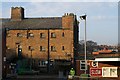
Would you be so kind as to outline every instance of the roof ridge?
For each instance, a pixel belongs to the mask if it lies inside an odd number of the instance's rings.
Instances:
[[[35,18],[23,18],[26,19],[58,19],[63,17],[37,17]]]

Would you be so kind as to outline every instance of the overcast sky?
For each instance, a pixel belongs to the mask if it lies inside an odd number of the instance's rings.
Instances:
[[[2,8],[1,6],[2,12],[2,17],[5,18],[10,18],[10,8],[13,7],[18,6],[24,7],[25,11],[25,17],[55,17],[59,16],[60,17],[65,13],[71,13],[69,12],[76,14],[79,21],[80,21],[79,40],[83,40],[84,38],[84,21],[81,21],[78,17],[86,13],[87,15],[87,40],[92,40],[98,43],[99,44],[115,45],[118,44],[118,2],[117,2],[119,0],[114,0],[116,2],[113,2],[113,0],[112,0],[106,0],[111,2],[97,2],[94,0],[92,0],[96,2],[80,2],[78,0],[74,0],[78,2],[47,2],[49,0],[46,0],[46,2],[34,2],[36,0],[33,0],[33,2],[8,2],[7,1],[2,3]],[[87,1],[89,0],[85,0],[83,1]],[[104,0],[99,0],[102,1]],[[80,0],[82,1],[84,0]]]

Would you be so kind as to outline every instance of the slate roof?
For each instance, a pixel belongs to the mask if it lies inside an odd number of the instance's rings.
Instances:
[[[3,19],[2,21],[3,25],[5,28],[14,29],[61,29],[62,27],[62,17],[50,17],[48,18],[26,18],[20,21],[12,21],[9,19]]]

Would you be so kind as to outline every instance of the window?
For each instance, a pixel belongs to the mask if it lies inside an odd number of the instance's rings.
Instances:
[[[6,31],[6,36],[9,37],[10,37],[10,32],[8,31],[10,30]]]
[[[45,34],[44,33],[40,33],[40,38],[45,38]]]
[[[34,37],[34,34],[32,33],[28,33],[28,37]]]
[[[118,77],[117,72],[117,67],[102,67],[102,76],[105,77]]]
[[[55,33],[51,33],[51,38],[56,38],[56,34]]]
[[[31,46],[30,47],[29,45],[28,50],[31,50]]]
[[[6,49],[10,49],[10,47],[8,46],[6,46]]]
[[[6,29],[6,36],[9,37],[10,37],[10,31],[7,27]]]
[[[45,51],[45,47],[41,46],[40,47],[40,51]]]
[[[35,49],[31,46],[28,46],[28,50],[32,51],[33,50]]]
[[[6,57],[3,57],[3,61],[6,61]]]
[[[62,46],[62,50],[65,50],[64,46]]]
[[[85,61],[80,61],[80,70],[86,70],[87,68],[86,64],[85,66]]]
[[[97,61],[93,61],[92,64],[93,67],[97,67],[98,66],[98,62]]]
[[[22,37],[22,34],[21,33],[17,33],[17,37]]]
[[[51,51],[56,51],[56,50],[55,46],[51,46]]]
[[[46,61],[39,61],[38,65],[41,66],[46,66]]]
[[[62,37],[64,37],[64,31],[62,34]]]

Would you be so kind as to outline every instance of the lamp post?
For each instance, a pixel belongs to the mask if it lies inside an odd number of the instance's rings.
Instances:
[[[85,26],[84,31],[85,29],[84,34],[84,48],[85,56],[84,54],[85,66],[85,75],[86,73],[87,67],[86,63],[87,65],[86,58],[86,54],[87,50],[86,45],[86,16],[88,15],[82,15],[84,16],[80,16],[81,21],[82,20],[85,20]]]

